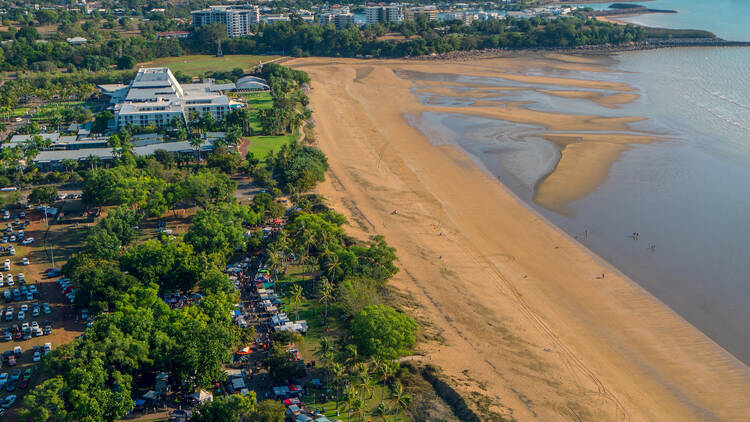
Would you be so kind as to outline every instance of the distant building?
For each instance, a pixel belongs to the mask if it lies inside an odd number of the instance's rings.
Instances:
[[[216,84],[211,80],[195,84],[180,84],[168,68],[141,68],[129,85],[116,84],[100,85],[102,94],[109,97],[114,109],[116,128],[132,125],[143,127],[151,125],[158,126],[167,126],[175,118],[187,122],[191,113],[210,113],[217,119],[222,119],[230,110],[229,99],[221,92],[235,89],[235,84]]]
[[[235,92],[244,92],[265,91],[269,91],[270,89],[265,80],[254,76],[243,76],[236,81],[235,88]]]
[[[198,27],[218,22],[226,25],[228,38],[250,35],[251,25],[256,24],[260,21],[260,11],[258,6],[249,5],[223,6],[211,6],[207,9],[199,10],[191,12],[194,27]]]
[[[465,12],[454,12],[452,13],[448,13],[444,18],[445,21],[457,20],[461,21],[466,25],[470,25],[475,20],[477,20],[477,16],[475,13]]]
[[[56,170],[63,168],[62,164],[64,160],[88,161],[92,156],[100,160],[105,164],[113,160],[114,156],[110,147],[98,147],[96,148],[91,148],[72,150],[41,151],[34,160],[35,165],[42,171]],[[203,155],[207,152],[214,149],[213,141],[220,138],[207,139],[202,137],[203,144],[196,150],[188,141],[158,143],[134,147],[132,151],[135,156],[145,156],[152,155],[158,150],[163,150],[175,156],[192,156],[197,153]]]
[[[82,37],[70,37],[72,38],[67,38],[66,41],[71,45],[82,45],[87,43],[87,39]]]
[[[438,10],[436,6],[432,5],[428,6],[415,7],[407,9],[404,13],[404,18],[412,20],[425,19],[434,21],[438,19]]]
[[[187,38],[190,36],[190,32],[186,31],[165,31],[163,32],[157,32],[157,38],[160,39],[170,39],[175,38],[180,39]]]
[[[386,23],[396,22],[394,23],[403,22],[403,15],[399,6],[368,6],[365,8],[366,20],[366,24],[371,25],[381,22]]]
[[[335,12],[333,13],[323,13],[318,15],[318,19],[321,24],[325,25],[330,24],[334,25],[337,30],[343,29],[350,25],[354,24],[354,15],[351,13],[339,13]]]

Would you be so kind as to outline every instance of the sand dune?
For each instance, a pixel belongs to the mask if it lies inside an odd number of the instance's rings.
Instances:
[[[750,370],[667,307],[521,203],[514,195],[454,146],[434,146],[402,117],[434,109],[421,105],[409,91],[414,84],[395,75],[394,70],[408,68],[428,72],[461,73],[472,68],[473,63],[331,60],[314,58],[291,61],[311,74],[313,80],[310,95],[320,146],[328,156],[332,173],[320,189],[350,219],[351,231],[363,238],[380,232],[398,249],[401,271],[394,282],[420,304],[419,315],[429,323],[427,330],[443,339],[422,345],[423,360],[441,365],[457,389],[488,420],[493,414],[520,421],[667,421],[746,420],[750,412]],[[545,113],[524,113],[520,106],[502,112],[488,107],[473,110],[491,117],[531,122],[559,130],[627,126],[628,121]],[[559,162],[560,173],[608,155],[617,155],[618,149],[637,139],[604,140],[590,139],[585,155],[574,150],[585,145],[572,135],[550,139],[565,145],[580,162]],[[475,63],[484,75],[489,67],[523,69],[523,57]],[[554,178],[542,189],[559,190]],[[560,58],[543,63],[554,68]],[[544,61],[534,56],[533,67]]]

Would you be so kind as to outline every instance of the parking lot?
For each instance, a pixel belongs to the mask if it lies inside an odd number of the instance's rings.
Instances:
[[[56,280],[62,276],[48,277],[46,271],[52,267],[52,257],[58,270],[75,248],[85,232],[85,228],[77,225],[52,225],[47,230],[43,212],[25,209],[10,210],[8,218],[0,211],[0,227],[3,231],[1,238],[8,238],[0,244],[0,268],[3,278],[0,294],[1,313],[0,318],[0,352],[3,356],[0,366],[0,399],[4,400],[9,396],[16,396],[16,401],[3,416],[3,420],[14,420],[23,395],[41,379],[37,366],[44,353],[45,343],[53,348],[71,341],[82,333],[86,322],[80,320],[80,312],[76,312]],[[77,200],[64,200],[55,205],[63,209],[75,207]],[[5,269],[5,260],[9,260],[10,272]],[[35,239],[25,245],[22,239]],[[19,240],[19,233],[23,229],[23,237]],[[15,254],[9,254],[11,245]],[[39,353],[35,359],[35,347]],[[6,229],[9,222],[12,230]]]

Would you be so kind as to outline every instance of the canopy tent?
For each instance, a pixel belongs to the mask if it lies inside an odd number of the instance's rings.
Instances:
[[[146,400],[156,400],[158,396],[158,394],[156,391],[152,390],[150,390],[141,397]]]
[[[213,401],[213,395],[209,392],[205,390],[201,390],[197,392],[190,395],[191,398],[200,404]]]

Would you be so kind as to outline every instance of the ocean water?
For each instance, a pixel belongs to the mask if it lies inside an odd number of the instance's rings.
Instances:
[[[613,166],[606,181],[587,197],[570,205],[574,217],[566,217],[536,206],[540,212],[574,236],[588,230],[587,246],[631,277],[744,362],[750,363],[750,332],[747,328],[750,312],[747,301],[750,296],[750,122],[750,82],[745,71],[750,68],[750,48],[686,48],[623,53],[618,55],[616,68],[623,71],[610,76],[637,88],[641,98],[620,110],[626,115],[648,116],[648,120],[632,126],[665,135],[665,142],[633,146]],[[640,233],[638,242],[627,236],[634,232]]]
[[[652,9],[671,10],[677,10],[677,14],[646,14],[622,19],[622,20],[647,26],[680,29],[701,29],[710,31],[722,38],[735,41],[750,41],[750,1],[746,0],[654,0],[656,1],[640,2],[636,3]],[[598,9],[605,9],[616,1],[593,4],[587,4],[579,5]]]
[[[573,78],[623,82],[635,88],[641,98],[616,110],[605,108],[588,101],[546,95],[534,89],[557,89],[561,87],[518,83],[498,78],[484,78],[482,84],[515,86],[529,89],[498,94],[499,99],[529,101],[528,107],[536,110],[588,115],[648,117],[631,128],[661,135],[663,141],[630,147],[611,168],[605,181],[581,200],[568,204],[569,212],[564,215],[534,203],[535,183],[554,167],[559,156],[556,148],[541,137],[544,127],[436,112],[410,118],[435,143],[452,142],[465,150],[532,207],[640,284],[717,342],[746,363],[750,363],[750,306],[746,306],[750,293],[750,79],[745,71],[750,68],[750,48],[683,48],[621,53],[614,57],[613,73],[596,73],[532,68],[528,73]],[[476,78],[459,75],[405,73],[400,76],[414,80],[418,86],[421,79],[463,82],[479,82]],[[431,105],[470,106],[473,100],[461,97],[460,91],[454,98],[420,94],[420,101]],[[637,241],[629,235],[635,232],[641,233]]]

